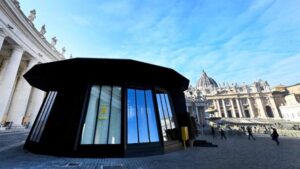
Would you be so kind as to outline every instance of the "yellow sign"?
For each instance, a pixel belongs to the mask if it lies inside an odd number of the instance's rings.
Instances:
[[[101,114],[105,114],[107,112],[107,108],[104,104],[101,108]]]
[[[106,105],[102,105],[100,109],[100,114],[99,112],[98,119],[100,120],[104,120],[108,119],[108,116],[107,109]]]

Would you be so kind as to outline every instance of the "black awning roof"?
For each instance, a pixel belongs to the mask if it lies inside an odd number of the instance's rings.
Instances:
[[[172,69],[129,59],[104,59],[82,58],[74,58],[65,60],[46,63],[36,65],[27,72],[23,77],[33,86],[46,91],[62,88],[87,84],[119,84],[142,85],[153,85],[172,90],[173,89],[182,91],[188,89],[189,80],[177,72]]]

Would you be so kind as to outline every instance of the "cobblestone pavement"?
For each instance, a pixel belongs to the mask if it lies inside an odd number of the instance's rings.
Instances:
[[[0,132],[0,153],[5,150],[9,149],[9,148],[24,144],[26,138],[27,138],[29,131],[30,130],[25,130],[21,131],[18,131]]]
[[[52,156],[38,155],[23,150],[21,145],[1,152],[0,155],[0,168],[9,169],[19,169],[23,168],[42,169],[64,169],[68,168],[73,169],[119,169],[123,168],[128,169],[192,169],[196,168],[203,169],[300,169],[300,138],[280,138],[281,146],[277,146],[275,142],[270,139],[272,138],[265,136],[256,136],[256,141],[248,140],[246,136],[231,136],[226,140],[214,139],[214,140],[209,137],[205,138],[220,146],[217,148],[188,148],[188,149],[162,155],[136,158],[65,158]]]

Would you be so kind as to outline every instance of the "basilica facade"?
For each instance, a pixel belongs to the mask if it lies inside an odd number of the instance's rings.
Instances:
[[[23,74],[36,64],[61,60],[65,58],[63,55],[65,50],[64,48],[61,52],[56,50],[55,46],[57,41],[56,37],[52,37],[52,42],[48,42],[44,36],[46,32],[45,25],[39,30],[35,27],[34,22],[36,15],[36,11],[32,10],[28,16],[23,13],[17,0],[1,0],[0,3],[0,129],[7,128],[7,125],[15,127],[19,127],[30,126],[33,122],[43,100],[45,93],[38,89],[30,86],[23,77]]]
[[[282,117],[279,107],[283,101],[281,95],[274,95],[269,85],[266,81],[259,80],[258,82],[254,82],[248,85],[244,84],[242,85],[233,84],[229,85],[229,84],[218,85],[214,79],[210,77],[203,70],[203,72],[195,87],[190,86],[188,90],[185,92],[187,104],[187,111],[199,118],[200,124],[205,124],[205,119],[213,117],[228,119],[281,119]]]

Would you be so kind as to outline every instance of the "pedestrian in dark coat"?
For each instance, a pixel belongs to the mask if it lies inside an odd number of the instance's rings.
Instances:
[[[276,129],[274,127],[273,129],[273,133],[271,134],[272,140],[274,140],[277,144],[278,146],[280,144],[278,140],[279,134],[278,134]]]
[[[249,141],[251,137],[253,140],[255,140],[255,139],[252,133],[252,128],[249,126],[247,126],[248,138]]]
[[[227,139],[225,133],[225,132],[222,128],[220,132],[221,138],[222,140],[224,137],[225,141]]]
[[[213,125],[211,128],[211,131],[213,139],[215,138],[215,131]]]

